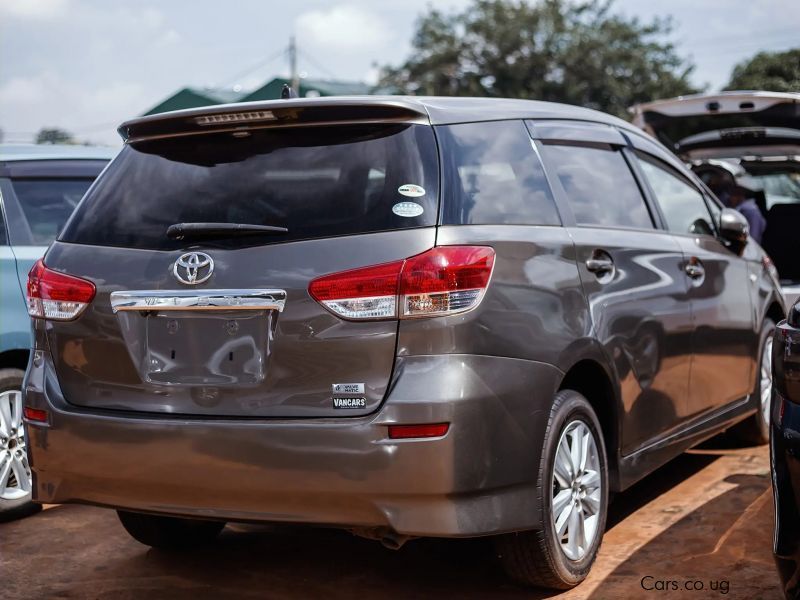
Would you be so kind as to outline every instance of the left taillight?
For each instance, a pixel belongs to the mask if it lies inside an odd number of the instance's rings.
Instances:
[[[96,291],[95,285],[91,282],[84,279],[54,271],[46,267],[40,258],[29,271],[27,286],[27,305],[29,314],[33,317],[50,320],[65,321],[77,318],[94,298]]]
[[[314,280],[309,284],[309,294],[332,312],[344,318],[353,320],[411,318],[452,315],[473,309],[480,303],[488,286],[494,264],[495,252],[491,247],[477,246],[441,246],[403,260],[325,275]]]

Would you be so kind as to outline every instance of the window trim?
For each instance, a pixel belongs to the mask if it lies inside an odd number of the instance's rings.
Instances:
[[[691,237],[702,236],[719,240],[719,229],[712,212],[709,208],[707,195],[705,191],[697,186],[689,177],[679,171],[667,162],[645,150],[632,147],[631,152],[636,161],[636,170],[641,173],[642,181],[659,213],[665,231],[670,234]],[[714,232],[714,234],[671,231],[656,194],[638,162],[644,160],[653,163],[656,167],[666,171],[685,183],[700,195],[709,218],[709,222]]]
[[[546,142],[536,139],[535,143],[544,168],[546,177],[551,185],[559,211],[565,215],[562,219],[565,227],[644,232],[656,232],[660,230],[659,222],[660,216],[654,212],[647,194],[643,190],[634,170],[626,154],[628,146],[603,142],[568,140],[568,144],[553,140]],[[620,153],[631,175],[632,179],[636,182],[638,190],[651,221],[653,227],[645,228],[620,225],[586,224],[578,223],[574,215],[566,192],[557,174],[556,166],[545,150],[546,146],[557,146],[580,147],[595,149]]]

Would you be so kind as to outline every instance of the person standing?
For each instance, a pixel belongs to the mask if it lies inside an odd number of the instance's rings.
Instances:
[[[723,200],[724,203],[740,212],[749,223],[750,236],[760,244],[766,227],[766,221],[754,198],[751,197],[752,191],[740,185],[735,185],[730,190],[727,201]]]

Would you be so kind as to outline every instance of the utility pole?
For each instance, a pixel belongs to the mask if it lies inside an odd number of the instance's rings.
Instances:
[[[297,68],[297,50],[295,38],[293,34],[290,38],[288,51],[290,66],[290,85],[293,91],[300,97],[300,80]]]

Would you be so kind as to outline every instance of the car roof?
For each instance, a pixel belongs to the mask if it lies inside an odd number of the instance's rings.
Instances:
[[[401,121],[415,120],[435,125],[513,119],[554,119],[587,121],[620,127],[635,132],[634,127],[622,119],[595,110],[564,104],[540,101],[498,98],[399,96],[338,96],[330,97],[261,101],[201,107],[146,116],[128,120],[118,130],[125,141],[200,131],[203,126],[234,125],[234,116],[239,123],[261,121],[277,122],[294,120],[306,122]]]
[[[118,153],[119,149],[111,147],[56,144],[0,144],[0,162],[32,161],[47,160],[110,160]]]

